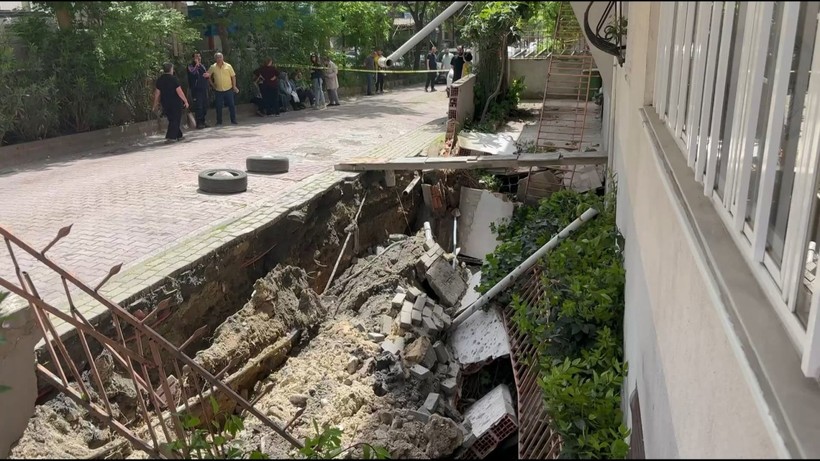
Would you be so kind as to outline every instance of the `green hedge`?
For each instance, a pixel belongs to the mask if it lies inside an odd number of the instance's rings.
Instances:
[[[623,243],[615,222],[615,200],[612,194],[604,198],[591,193],[581,194],[571,191],[560,191],[541,201],[538,207],[520,207],[509,222],[494,228],[501,243],[485,264],[480,292],[485,292],[552,237],[591,206],[600,211],[599,215],[581,227],[539,262],[542,271],[543,301],[537,305],[527,305],[514,289],[504,295],[502,302],[509,302],[514,310],[513,320],[531,339],[537,350],[540,386],[554,427],[563,438],[562,458],[623,458],[627,455],[629,430],[624,426],[621,408],[621,390],[626,368],[623,358],[624,271],[622,252]]]

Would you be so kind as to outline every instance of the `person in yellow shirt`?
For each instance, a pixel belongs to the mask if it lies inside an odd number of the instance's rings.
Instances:
[[[236,114],[236,108],[234,94],[239,92],[236,82],[236,74],[232,66],[228,63],[224,61],[224,57],[222,53],[215,53],[215,62],[208,71],[210,75],[209,81],[211,86],[215,92],[215,105],[217,122],[215,126],[222,126],[223,106],[227,104],[232,125],[237,125]]]

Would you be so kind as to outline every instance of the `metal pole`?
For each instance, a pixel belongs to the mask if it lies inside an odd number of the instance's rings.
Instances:
[[[353,231],[352,229],[347,235],[338,257],[329,278],[325,287],[322,293],[325,293],[329,288],[332,282],[340,262],[348,244]],[[367,196],[367,192],[365,192],[363,197],[360,203],[352,224],[354,230],[357,225],[358,219]]]
[[[466,1],[455,2],[429,23],[406,42],[386,58],[379,58],[378,65],[385,67],[390,67],[395,61],[401,57],[430,34],[433,30],[447,19],[469,3]]]
[[[473,314],[477,310],[485,305],[494,297],[511,286],[515,281],[519,277],[532,267],[536,262],[569,236],[574,231],[597,215],[598,211],[593,208],[589,208],[579,217],[558,233],[548,242],[540,248],[528,258],[471,305],[452,322],[451,328],[457,327]]]

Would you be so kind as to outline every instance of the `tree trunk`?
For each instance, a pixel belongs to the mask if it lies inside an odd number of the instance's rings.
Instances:
[[[59,29],[64,31],[67,30],[71,30],[73,26],[73,13],[70,7],[70,3],[64,3],[57,6],[55,6],[55,11]]]
[[[221,46],[222,50],[221,51],[226,59],[230,59],[228,56],[231,50],[228,36],[227,25],[221,23],[217,25],[218,29],[218,34],[220,38]]]

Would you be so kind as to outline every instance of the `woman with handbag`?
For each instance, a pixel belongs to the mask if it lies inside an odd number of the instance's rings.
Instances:
[[[162,108],[168,120],[168,127],[165,138],[167,143],[184,140],[184,138],[181,127],[183,108],[188,109],[189,104],[177,78],[174,75],[174,68],[172,63],[165,63],[163,66],[164,73],[157,79],[155,87],[153,106],[153,110],[156,112],[160,103],[162,104]]]

